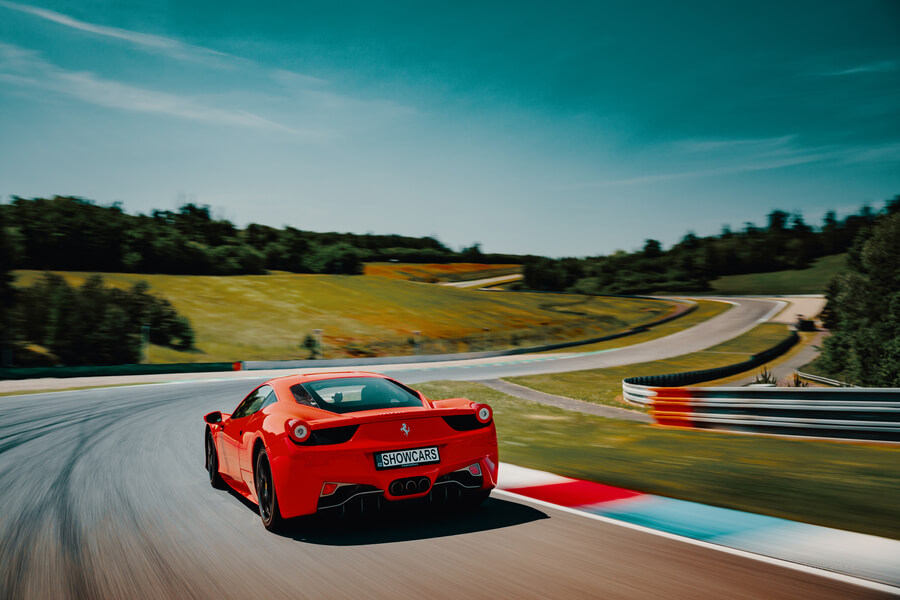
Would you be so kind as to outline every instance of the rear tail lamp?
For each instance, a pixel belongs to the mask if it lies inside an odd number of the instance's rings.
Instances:
[[[320,497],[329,496],[335,493],[335,492],[341,484],[330,482],[324,482],[320,495]]]
[[[492,418],[492,409],[488,405],[484,404],[474,404],[473,407],[475,410],[475,414],[476,418],[480,423],[485,424],[489,423]]]
[[[291,420],[286,423],[286,429],[289,437],[294,441],[298,443],[303,443],[307,441],[311,434],[311,429],[308,423],[302,420]]]

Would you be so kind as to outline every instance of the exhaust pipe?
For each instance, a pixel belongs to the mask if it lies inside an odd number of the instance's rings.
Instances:
[[[413,495],[427,492],[431,486],[431,480],[427,477],[413,477],[394,480],[388,487],[390,494],[395,497]]]

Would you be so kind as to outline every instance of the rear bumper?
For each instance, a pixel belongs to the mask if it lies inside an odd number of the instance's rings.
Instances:
[[[452,436],[426,443],[408,444],[409,448],[434,445],[439,448],[441,462],[436,464],[381,470],[375,468],[375,452],[406,449],[402,447],[386,447],[382,444],[367,446],[352,441],[342,444],[306,447],[296,445],[285,437],[283,442],[287,445],[272,461],[273,476],[282,517],[288,518],[315,513],[321,507],[334,507],[358,494],[378,496],[388,501],[412,499],[426,496],[433,490],[446,487],[489,490],[497,485],[498,456],[495,427],[491,425],[483,429],[456,433]],[[413,494],[393,495],[390,490],[391,482],[400,479],[427,477],[430,483],[428,488]],[[474,464],[480,465],[481,480],[452,475],[456,472]],[[331,498],[321,496],[325,482],[351,485],[359,487],[342,486]]]

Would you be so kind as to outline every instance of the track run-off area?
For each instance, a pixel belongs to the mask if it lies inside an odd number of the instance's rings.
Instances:
[[[128,383],[164,383],[2,397],[0,405],[0,598],[509,598],[842,598],[891,596],[891,590],[848,577],[719,548],[587,516],[501,492],[472,513],[420,512],[412,514],[378,513],[353,524],[304,519],[282,536],[264,530],[254,507],[236,495],[210,488],[203,463],[203,415],[213,410],[231,410],[258,382],[287,372],[249,372],[129,377]],[[649,342],[603,352],[517,356],[475,360],[369,367],[411,384],[436,379],[477,380],[623,365],[677,356],[706,348],[739,335],[781,308],[778,302],[760,299],[732,299],[736,307],[698,326]],[[122,381],[115,377],[64,381],[67,386],[110,385]],[[23,383],[47,390],[50,381],[3,382],[0,391],[15,391]]]

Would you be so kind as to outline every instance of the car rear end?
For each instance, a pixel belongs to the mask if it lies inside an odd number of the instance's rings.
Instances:
[[[498,457],[496,431],[489,406],[459,399],[446,408],[423,407],[360,412],[308,424],[310,437],[300,443],[290,435],[283,437],[286,450],[272,466],[282,515],[287,518],[332,509],[344,510],[418,498],[447,499],[484,498],[497,483]]]

